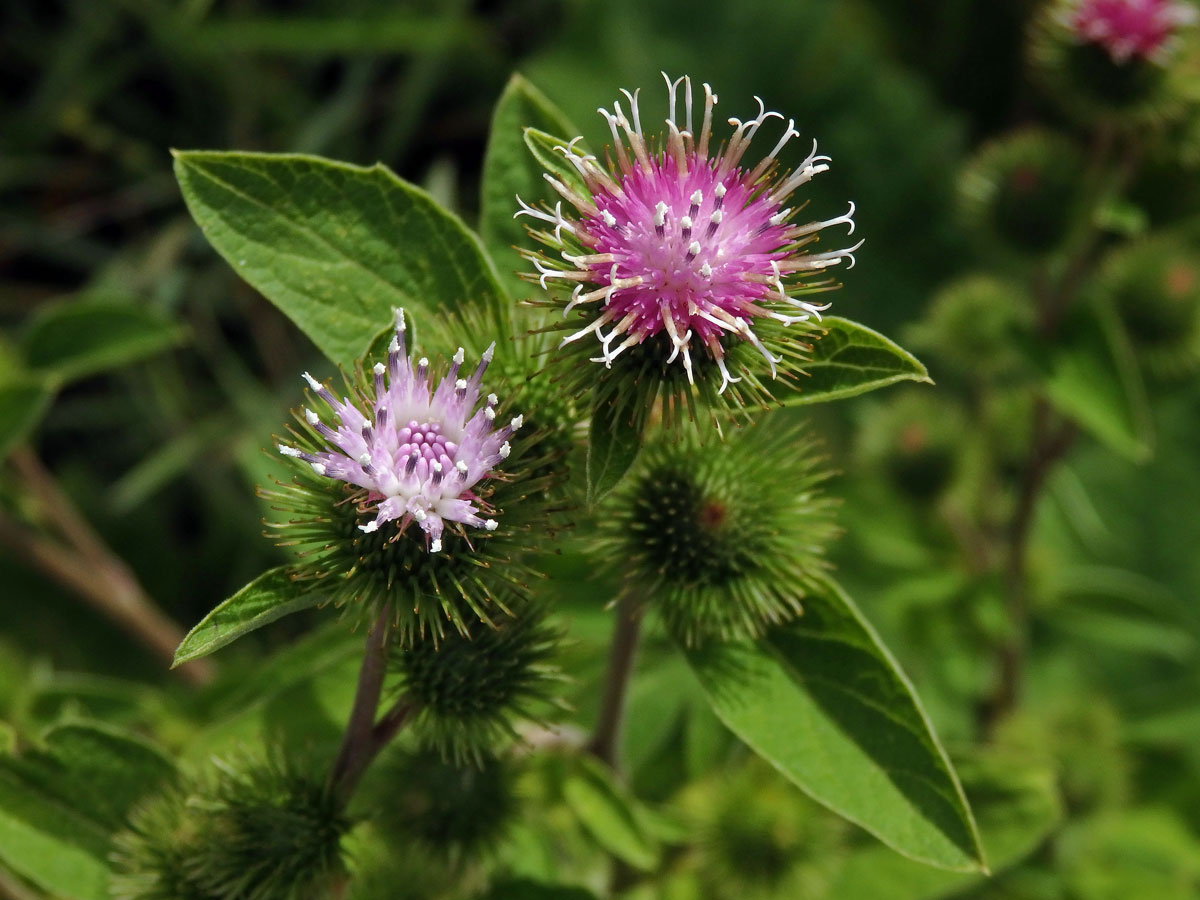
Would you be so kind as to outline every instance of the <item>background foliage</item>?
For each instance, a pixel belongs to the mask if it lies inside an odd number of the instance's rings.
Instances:
[[[165,670],[175,647],[167,620],[136,621],[137,641],[103,598],[135,595],[187,627],[284,556],[261,536],[265,508],[253,491],[281,467],[263,453],[297,399],[298,373],[321,359],[318,351],[208,247],[179,197],[170,147],[316,153],[368,167],[379,160],[451,208],[500,248],[520,237],[479,187],[492,109],[514,70],[539,87],[597,147],[608,137],[595,110],[621,86],[657,86],[660,68],[714,83],[732,113],[756,93],[818,140],[836,164],[810,191],[814,210],[854,199],[866,244],[833,310],[900,339],[919,354],[938,386],[911,386],[807,410],[837,469],[844,537],[833,551],[837,574],[908,674],[966,783],[995,878],[920,868],[818,808],[736,744],[661,633],[647,636],[631,698],[624,753],[629,789],[574,759],[517,760],[512,801],[538,807],[540,824],[518,818],[487,845],[514,879],[491,897],[537,896],[547,880],[598,891],[609,856],[633,872],[653,872],[628,897],[758,896],[1043,898],[1192,897],[1200,887],[1200,563],[1193,548],[1200,537],[1200,394],[1194,374],[1162,379],[1101,323],[1083,323],[1016,355],[1048,367],[1043,391],[1085,431],[1048,474],[1029,535],[1027,618],[1013,625],[992,532],[1007,516],[1028,435],[1028,399],[996,388],[1029,381],[1002,368],[984,388],[936,315],[947,288],[969,275],[1020,277],[1021,267],[976,240],[958,194],[962,173],[987,143],[1026,126],[1071,127],[1028,72],[1024,42],[1034,4],[895,0],[696,2],[327,2],[68,0],[6,3],[0,22],[0,449],[0,749],[13,750],[0,767],[0,895],[106,897],[106,839],[153,780],[172,777],[156,746],[195,764],[270,737],[319,755],[335,747],[352,696],[359,639],[320,627],[320,611],[298,612],[217,655],[215,669]],[[1148,154],[1123,192],[1101,208],[1104,246],[1160,231],[1193,253],[1200,231],[1195,154]],[[615,585],[588,580],[582,551],[557,559],[548,591],[572,640],[565,652],[573,723],[589,727],[607,650]],[[363,897],[431,897],[484,889],[486,863],[387,853],[386,823],[355,846]],[[992,718],[996,652],[1017,627],[1029,638],[1020,704]],[[106,754],[144,759],[145,784],[129,786]],[[510,287],[520,258],[500,252],[494,277]],[[400,757],[388,763],[406,772],[429,762]],[[400,278],[398,299],[426,288]],[[354,349],[321,347],[347,361]]]

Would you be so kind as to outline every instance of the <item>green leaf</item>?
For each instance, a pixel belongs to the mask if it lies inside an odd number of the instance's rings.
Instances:
[[[210,242],[241,276],[278,307],[336,364],[351,365],[391,321],[394,306],[432,317],[439,309],[471,303],[504,304],[507,296],[477,237],[424,191],[400,179],[381,164],[365,169],[312,156],[208,152],[176,152],[175,171],[190,211]]]
[[[955,774],[905,676],[851,601],[833,581],[825,581],[823,590],[814,590],[805,600],[804,614],[793,623],[775,628],[756,644],[712,644],[684,650],[718,717],[748,745],[813,798],[868,831],[900,853],[933,866],[960,871],[980,870],[985,864],[972,815]]]
[[[639,869],[650,870],[657,864],[658,846],[642,825],[632,799],[621,790],[604,767],[589,757],[578,757],[565,775],[562,787],[563,797],[570,809],[596,841],[613,855]]]
[[[7,868],[56,896],[76,900],[108,900],[108,866],[105,860],[108,850],[104,831],[54,800],[46,797],[3,768],[0,768],[0,860]]]
[[[594,411],[590,427],[586,462],[587,500],[589,505],[597,502],[610,492],[620,481],[633,464],[640,450],[642,442],[642,427],[630,418],[632,413],[627,405],[602,403]]]
[[[1106,305],[1090,304],[1080,308],[1065,324],[1055,344],[1041,347],[1039,356],[1050,363],[1044,390],[1054,406],[1114,451],[1135,461],[1142,461],[1149,457],[1153,446],[1153,429],[1144,385],[1131,348],[1114,313]]]
[[[522,267],[522,261],[514,247],[528,242],[525,225],[530,220],[513,219],[518,208],[516,196],[530,204],[551,198],[553,192],[542,177],[543,170],[530,155],[524,141],[524,128],[531,127],[555,134],[578,134],[577,130],[557,107],[520,74],[514,74],[505,88],[494,110],[483,167],[481,194],[480,234],[514,296],[526,295],[528,284],[517,277],[515,271]]]
[[[289,614],[315,606],[325,599],[324,593],[295,583],[290,566],[281,566],[265,572],[215,608],[185,636],[175,653],[173,667],[208,655],[259,628]]]
[[[1060,823],[1063,814],[1052,771],[1030,767],[1027,759],[1007,759],[996,757],[967,763],[961,768],[964,784],[970,793],[993,871],[1000,872],[1016,864],[1034,852]],[[862,845],[844,860],[841,870],[829,885],[825,896],[832,900],[861,897],[873,900],[933,900],[961,896],[966,889],[983,881],[985,874],[948,872],[920,865],[897,855],[878,845]]]
[[[566,185],[588,198],[590,194],[579,172],[567,159],[563,151],[568,145],[569,141],[531,126],[524,131],[524,140],[527,147],[543,170],[556,176]]]
[[[109,897],[107,861],[112,833],[123,824],[131,805],[174,775],[174,765],[156,749],[142,741],[98,723],[71,722],[52,729],[44,736],[43,745],[17,756],[0,757],[0,862],[54,895],[79,900],[104,900]]]
[[[127,303],[99,300],[84,300],[50,307],[35,317],[23,337],[22,346],[28,365],[58,380],[70,381],[129,364],[181,343],[184,337],[184,329],[148,309]]]
[[[826,317],[821,321],[826,334],[814,342],[812,358],[804,367],[808,377],[801,377],[796,385],[780,387],[776,396],[784,405],[795,406],[831,401],[853,396],[903,381],[932,383],[925,366],[911,354],[886,337],[858,323],[837,317]]]
[[[0,459],[25,440],[39,424],[52,399],[54,392],[44,380],[31,376],[19,375],[14,378],[0,382]]]

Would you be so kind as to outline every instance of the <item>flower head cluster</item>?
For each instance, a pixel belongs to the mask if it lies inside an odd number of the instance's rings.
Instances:
[[[691,79],[667,80],[669,104],[665,136],[649,139],[643,130],[637,93],[624,92],[630,107],[628,116],[618,100],[611,111],[599,109],[611,128],[613,159],[606,166],[578,147],[579,138],[557,147],[569,166],[545,176],[554,189],[575,211],[564,213],[562,201],[542,209],[522,202],[519,213],[546,224],[533,235],[554,252],[527,252],[543,288],[556,281],[574,286],[562,313],[578,310],[587,323],[564,338],[562,345],[594,340],[588,358],[609,368],[623,355],[651,354],[666,365],[680,367],[690,385],[719,373],[718,394],[741,379],[726,362],[736,344],[751,345],[774,377],[781,358],[763,332],[764,326],[810,322],[827,308],[804,297],[837,286],[821,274],[844,261],[853,264],[856,247],[810,253],[824,230],[844,224],[852,234],[854,208],[830,221],[794,222],[799,205],[789,205],[795,191],[828,168],[829,159],[813,149],[794,171],[779,174],[776,158],[797,132],[791,119],[770,153],[754,164],[744,162],[747,149],[762,125],[781,114],[767,111],[760,99],[758,114],[749,120],[729,119],[735,131],[727,141],[714,150],[713,117],[718,98],[705,83],[702,109],[694,110]],[[683,109],[677,107],[682,83]]]
[[[1173,0],[1081,0],[1068,11],[1066,21],[1069,27],[1082,41],[1099,45],[1107,51],[1115,63],[1123,63],[1133,58],[1140,58],[1158,62],[1169,49],[1178,27],[1195,24],[1198,12],[1190,4]]]
[[[495,469],[510,453],[509,437],[523,424],[519,415],[501,428],[495,428],[497,397],[491,393],[480,408],[481,381],[494,349],[488,348],[470,379],[458,377],[465,355],[460,347],[447,374],[434,390],[429,375],[429,360],[421,357],[414,368],[406,352],[404,312],[397,310],[394,337],[388,351],[387,363],[373,366],[373,396],[338,400],[326,387],[305,372],[307,383],[338,418],[337,428],[329,426],[312,410],[304,410],[307,423],[326,443],[327,449],[312,451],[281,444],[280,453],[307,461],[315,473],[365,489],[365,505],[374,507],[375,518],[359,527],[368,534],[395,520],[401,533],[414,521],[428,535],[430,552],[440,552],[446,522],[494,531],[498,522],[479,515],[489,509],[474,487],[495,474]]]

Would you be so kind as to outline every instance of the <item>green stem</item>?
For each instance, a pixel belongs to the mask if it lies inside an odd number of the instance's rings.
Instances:
[[[610,650],[609,665],[599,714],[593,736],[586,747],[587,751],[616,771],[618,767],[621,735],[628,691],[640,636],[641,614],[638,604],[632,595],[625,592],[618,601],[616,609],[616,621]]]

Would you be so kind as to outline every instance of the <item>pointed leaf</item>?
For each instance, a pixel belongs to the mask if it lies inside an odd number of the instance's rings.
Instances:
[[[573,135],[579,133],[556,106],[520,74],[513,74],[494,111],[483,167],[480,226],[481,237],[496,263],[513,296],[527,295],[528,285],[514,273],[524,265],[514,248],[527,243],[526,225],[531,220],[513,218],[518,209],[517,195],[527,204],[551,199],[554,193],[542,177],[543,169],[531,156],[524,139],[524,128],[531,127],[555,134]]]
[[[0,460],[30,435],[40,422],[53,396],[53,391],[44,380],[30,375],[19,375],[15,377],[6,377],[0,384]]]
[[[36,316],[23,336],[22,347],[28,364],[62,381],[70,381],[129,364],[176,345],[184,339],[184,329],[150,310],[129,303],[100,300],[84,300],[50,307]]]
[[[1153,447],[1153,433],[1144,385],[1130,346],[1114,314],[1105,306],[1093,304],[1081,308],[1066,324],[1054,346],[1040,348],[1039,357],[1050,362],[1045,392],[1055,407],[1113,450],[1135,461],[1146,460]]]
[[[636,459],[642,443],[642,431],[640,425],[630,419],[630,411],[626,405],[601,403],[594,411],[590,429],[586,463],[587,493],[588,503],[593,505],[615,488]]]
[[[993,872],[1000,872],[1015,865],[1035,851],[1054,831],[1063,818],[1053,771],[1030,766],[1029,759],[984,758],[966,763],[960,771],[971,796]],[[840,871],[829,886],[826,896],[831,900],[860,897],[876,900],[938,900],[964,896],[965,890],[984,881],[985,874],[950,872],[920,865],[890,852],[878,844],[858,846],[844,861]]]
[[[825,581],[823,590],[814,590],[805,600],[804,614],[795,622],[773,629],[757,643],[713,644],[684,651],[717,716],[748,745],[813,798],[872,833],[900,853],[933,866],[960,871],[979,870],[985,863],[971,812],[953,770],[905,676],[848,597],[831,581]]]
[[[579,757],[567,772],[562,787],[564,799],[572,811],[596,841],[615,856],[635,867],[646,870],[653,868],[658,858],[658,846],[642,825],[633,801],[616,784],[605,769],[589,757]]]
[[[800,377],[796,386],[779,387],[776,396],[784,405],[794,406],[825,402],[854,396],[899,382],[910,381],[932,383],[925,366],[911,354],[886,337],[858,323],[838,317],[825,317],[821,324],[826,333],[813,343],[812,359],[804,367],[808,377]]]
[[[175,654],[173,666],[208,655],[249,633],[286,615],[318,605],[325,599],[324,593],[308,586],[300,585],[293,579],[291,566],[281,566],[264,573],[215,608],[185,636]]]
[[[424,316],[466,303],[505,304],[506,294],[477,237],[424,191],[404,181],[380,164],[368,168],[348,165],[313,156],[189,151],[176,153],[175,171],[190,211],[210,242],[241,276],[278,307],[335,363],[351,365],[391,320],[393,307],[404,307]]]

